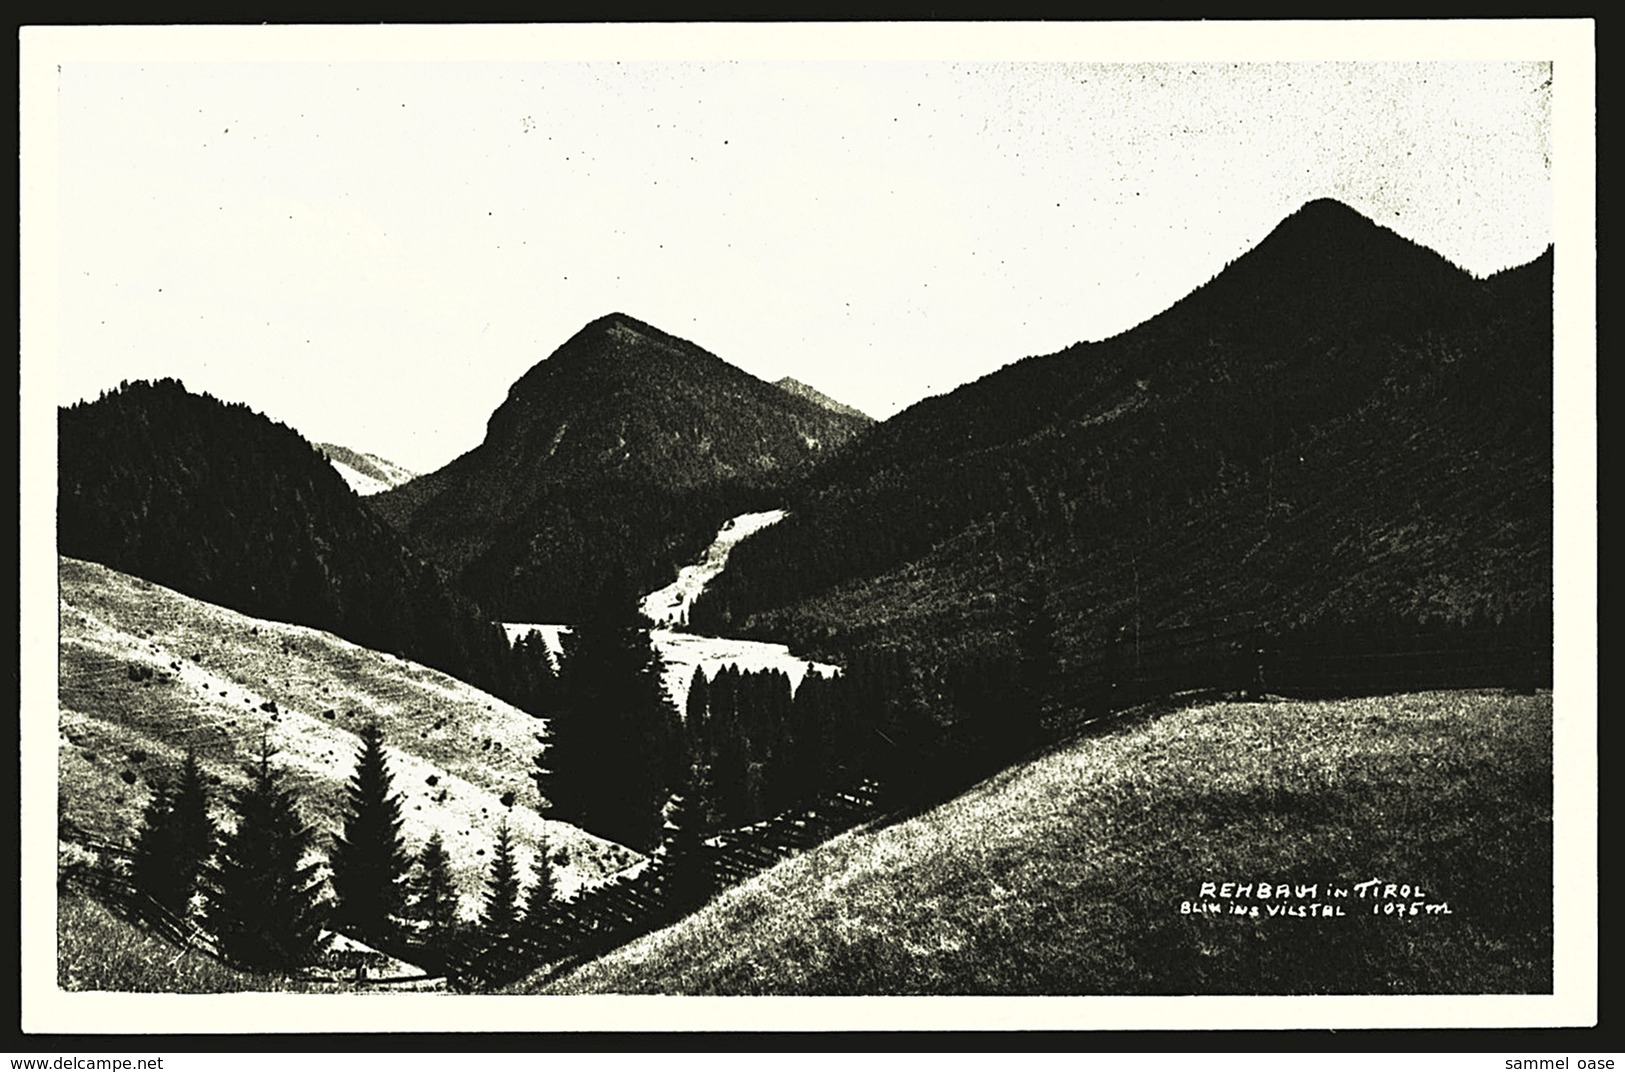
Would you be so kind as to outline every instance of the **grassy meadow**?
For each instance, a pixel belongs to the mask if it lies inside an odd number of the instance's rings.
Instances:
[[[62,990],[152,993],[226,993],[248,991],[306,992],[316,988],[311,984],[279,976],[254,974],[236,970],[197,949],[181,948],[124,919],[96,899],[75,891],[59,895],[57,907],[57,983]]]
[[[1015,767],[925,814],[854,830],[718,896],[702,912],[559,977],[534,977],[514,992],[740,994],[1385,994],[1550,992],[1552,981],[1551,697],[1463,690],[1326,702],[1211,703],[1121,721]],[[1203,882],[1316,886],[1302,898],[1200,897]],[[1357,884],[1373,880],[1421,889],[1419,895],[1360,899]],[[1183,914],[1182,901],[1220,903],[1223,912]],[[1307,915],[1316,902],[1343,908],[1342,916]],[[1304,915],[1269,915],[1268,906],[1303,906]],[[1384,914],[1383,904],[1406,905],[1401,914]]]
[[[304,815],[327,836],[338,830],[363,724],[376,718],[384,729],[395,790],[401,795],[406,842],[414,853],[434,831],[442,833],[467,914],[476,912],[498,826],[511,823],[526,876],[538,845],[549,845],[561,889],[570,893],[637,862],[637,854],[564,823],[539,817],[531,774],[542,721],[456,679],[393,655],[367,650],[318,630],[248,617],[95,563],[59,558],[59,818],[93,840],[120,846],[134,835],[155,782],[174,778],[187,748],[194,749],[207,775],[215,782],[215,818],[223,820],[226,792],[244,780],[242,769],[267,739],[299,795]]]

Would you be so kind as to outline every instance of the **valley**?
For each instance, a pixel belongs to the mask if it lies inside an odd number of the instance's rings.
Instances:
[[[1533,878],[1492,889],[1480,869],[1535,877],[1551,870],[1552,678],[1552,255],[1482,280],[1339,203],[1308,202],[1212,280],[1120,336],[1021,359],[878,423],[790,377],[769,384],[691,342],[618,312],[591,321],[515,380],[473,451],[420,475],[168,380],[136,383],[59,411],[59,821],[64,871],[129,884],[126,861],[191,753],[209,784],[221,847],[241,827],[226,800],[255,783],[245,766],[267,749],[318,837],[304,859],[318,904],[364,781],[356,766],[365,725],[377,721],[389,775],[369,782],[410,857],[440,839],[450,910],[390,856],[387,815],[368,819],[383,856],[367,881],[412,895],[377,913],[396,948],[430,952],[449,987],[530,993],[1055,994],[1536,992],[1551,983],[1551,892]],[[1386,876],[1446,892],[1451,918],[1311,932],[1302,912],[1266,922],[1181,918],[1177,905],[1215,875],[1314,884]],[[95,935],[117,930],[80,887],[70,915]],[[235,979],[192,961],[184,970],[198,989],[231,989]],[[74,978],[97,978],[70,934]]]
[[[701,635],[665,629],[655,629],[649,634],[664,665],[662,679],[667,696],[678,710],[683,710],[696,669],[711,678],[723,667],[731,666],[748,673],[779,672],[787,675],[793,692],[809,674],[828,678],[839,672],[839,667],[802,658],[791,653],[788,646],[771,642]],[[570,631],[568,626],[527,623],[504,623],[504,628],[511,639],[516,640],[534,633],[541,636],[556,664],[563,647],[561,637]]]
[[[793,655],[786,645],[764,641],[699,635],[682,630],[691,604],[725,569],[730,551],[736,544],[785,516],[783,509],[739,515],[724,522],[715,538],[697,562],[683,567],[673,584],[644,596],[639,602],[642,613],[654,625],[649,634],[664,664],[662,680],[673,706],[680,711],[686,708],[689,689],[696,669],[711,679],[726,665],[750,673],[780,671],[789,678],[792,694],[809,672],[827,678],[839,672],[837,667]],[[511,643],[532,633],[541,636],[556,667],[562,650],[561,638],[570,628],[559,624],[503,623],[503,627]]]
[[[688,625],[689,611],[706,586],[725,570],[730,551],[738,542],[783,519],[786,512],[782,509],[740,515],[726,521],[698,562],[680,568],[675,582],[644,597],[639,604],[644,616],[657,625],[680,628]]]

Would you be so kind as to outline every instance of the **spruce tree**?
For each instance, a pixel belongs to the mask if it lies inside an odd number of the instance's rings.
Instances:
[[[177,889],[177,914],[187,915],[214,849],[217,832],[209,813],[209,789],[194,750],[188,749],[173,798],[174,849],[173,864]]]
[[[391,779],[383,749],[383,733],[375,721],[363,726],[355,774],[349,784],[343,831],[334,841],[332,856],[332,884],[336,898],[333,924],[370,943],[387,942],[399,934],[395,919],[401,915],[405,895],[404,882],[411,863],[401,835],[400,798],[393,793]]]
[[[696,665],[691,678],[685,701],[684,724],[685,736],[691,743],[704,735],[704,729],[709,710],[709,682],[701,666]]]
[[[574,626],[564,638],[557,702],[551,716],[546,749],[538,760],[538,788],[548,802],[550,814],[579,825],[599,835],[645,852],[660,843],[660,809],[665,802],[671,765],[670,750],[678,735],[676,714],[662,685],[663,664],[652,644],[647,623],[633,599],[607,584],[596,613]]]
[[[556,679],[547,646],[540,633],[533,631],[514,639],[506,666],[508,681],[502,697],[535,717],[545,717],[552,711]]]
[[[761,790],[763,817],[785,810],[797,799],[798,766],[803,757],[795,752],[790,736],[793,704],[793,692],[789,676],[781,670],[769,670],[756,673],[759,704],[755,762],[760,766],[762,784]]]
[[[665,809],[664,850],[667,873],[666,891],[675,907],[690,908],[704,902],[714,890],[715,883],[711,856],[703,842],[704,802],[707,791],[708,765],[695,763],[683,792],[672,796]]]
[[[714,804],[718,828],[742,825],[748,822],[748,795],[749,763],[748,742],[741,714],[741,675],[735,666],[722,667],[711,683],[709,717],[715,749],[711,756],[710,775],[710,796]]]
[[[787,781],[787,793],[794,801],[809,801],[825,788],[831,780],[834,761],[833,721],[828,710],[826,680],[809,668],[793,696],[787,729],[787,762],[780,776]]]
[[[449,858],[440,833],[435,831],[417,856],[415,872],[410,876],[410,899],[407,911],[410,918],[420,921],[425,925],[419,933],[421,944],[439,953],[448,951],[456,939],[458,928],[458,896]]]
[[[696,667],[687,697],[683,727],[684,735],[684,777],[678,782],[683,788],[683,814],[689,827],[698,832],[715,831],[726,825],[717,793],[714,771],[718,747],[710,706],[711,685],[700,667]],[[668,813],[666,841],[670,842],[670,817]]]
[[[283,783],[281,770],[272,767],[269,743],[264,743],[257,763],[248,766],[249,783],[234,793],[230,802],[236,824],[221,838],[214,862],[205,877],[206,917],[222,952],[231,962],[255,970],[286,971],[316,960],[329,940],[323,933],[326,904],[322,897],[321,861],[308,858],[315,841],[315,830],[302,820],[294,793]]]
[[[505,820],[499,829],[492,862],[488,876],[484,912],[481,919],[481,927],[487,938],[503,938],[513,935],[520,918],[520,889],[511,831]]]
[[[187,916],[202,873],[213,850],[215,830],[207,809],[207,788],[193,752],[188,752],[176,789],[171,791],[166,783],[158,783],[143,815],[143,823],[136,836],[132,865],[132,878],[138,888],[169,912],[180,917]]]
[[[524,919],[527,929],[540,930],[551,922],[557,895],[556,885],[551,863],[549,847],[545,840],[538,843],[533,866],[532,884],[526,896]]]
[[[176,843],[173,798],[166,783],[160,782],[153,785],[153,794],[143,811],[142,822],[134,841],[131,868],[131,878],[137,888],[166,910],[179,915],[184,907],[179,886],[175,881],[173,862],[176,854]]]

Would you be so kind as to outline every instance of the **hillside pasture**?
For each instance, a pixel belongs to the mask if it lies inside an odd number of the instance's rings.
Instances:
[[[854,830],[721,894],[699,913],[561,976],[519,984],[516,992],[726,994],[958,994],[1065,995],[1550,993],[1552,985],[1552,706],[1549,692],[1527,697],[1488,690],[1421,693],[1327,702],[1202,703],[1160,715],[1132,714],[998,775],[931,811]]]
[[[114,913],[109,907],[84,893],[68,892],[59,898],[57,909],[57,986],[66,991],[102,991],[135,993],[311,992],[318,985],[291,978],[242,972],[228,966],[199,949],[177,947]]]
[[[513,828],[526,876],[536,846],[545,840],[555,857],[558,886],[567,894],[638,862],[637,854],[564,823],[538,817],[530,774],[544,722],[454,678],[396,656],[362,648],[322,631],[247,617],[102,566],[65,557],[60,559],[59,724],[59,820],[90,839],[120,846],[135,832],[154,781],[172,777],[189,747],[217,782],[216,813],[223,818],[224,790],[243,781],[242,767],[267,740],[298,791],[308,819],[326,835],[340,829],[345,787],[353,773],[361,726],[375,718],[382,726],[409,849],[416,851],[436,829],[442,834],[468,914],[476,911],[498,826],[505,818]]]

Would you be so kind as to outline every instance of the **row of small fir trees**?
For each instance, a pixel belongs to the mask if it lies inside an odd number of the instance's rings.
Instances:
[[[297,797],[265,742],[256,761],[244,767],[249,778],[226,801],[234,820],[220,829],[210,817],[210,788],[193,752],[188,752],[174,786],[156,784],[135,839],[130,879],[160,909],[179,920],[197,918],[225,959],[247,969],[288,973],[319,961],[338,931],[376,948],[435,965],[458,947],[508,937],[524,920],[546,918],[556,892],[546,845],[539,847],[528,897],[522,898],[512,838],[505,822],[500,830],[487,884],[484,914],[470,926],[458,915],[459,895],[441,835],[436,831],[413,857],[402,838],[401,805],[386,764],[381,729],[373,722],[362,729],[355,773],[349,782],[341,830],[332,838],[325,877],[316,828],[304,820]]]

